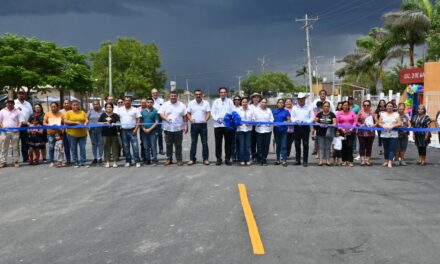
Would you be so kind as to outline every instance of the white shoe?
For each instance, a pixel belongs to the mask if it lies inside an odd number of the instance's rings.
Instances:
[[[136,168],[140,168],[141,166],[141,164],[140,163],[136,163]]]
[[[245,163],[247,164],[245,165],[249,166],[253,163],[250,161]]]
[[[126,163],[125,163],[124,167],[130,167],[130,163],[128,162]]]
[[[360,155],[359,155],[354,159],[356,160],[360,160]]]
[[[241,166],[245,166],[246,163],[245,162],[241,162],[240,164]]]
[[[113,163],[113,168],[118,168],[118,166],[116,162]]]
[[[105,168],[110,168],[110,164],[111,163],[107,162],[106,161]]]

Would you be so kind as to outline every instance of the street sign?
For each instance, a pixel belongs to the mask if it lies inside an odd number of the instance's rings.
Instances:
[[[403,84],[423,84],[424,82],[424,68],[413,68],[411,69],[405,69],[401,71],[400,76],[400,82]]]

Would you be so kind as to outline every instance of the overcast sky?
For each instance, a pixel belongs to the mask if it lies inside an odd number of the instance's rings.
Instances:
[[[307,12],[311,17],[320,16],[311,31],[313,50],[312,56],[317,58],[320,72],[331,80],[331,63],[334,55],[338,58],[353,50],[355,40],[368,32],[371,27],[382,25],[381,16],[385,12],[399,9],[401,0],[306,0],[302,1],[294,0],[145,0],[1,0],[0,17],[0,34],[8,32],[56,42],[60,45],[73,45],[78,47],[80,51],[86,53],[98,49],[101,42],[108,40],[115,40],[118,36],[135,37],[145,42],[154,41],[159,45],[164,68],[168,74],[170,80],[176,78],[179,86],[185,86],[185,80],[189,79],[190,88],[214,89],[224,85],[232,87],[239,85],[236,76],[246,76],[248,69],[255,74],[261,71],[257,58],[266,56],[268,62],[267,71],[284,71],[294,78],[295,71],[305,64],[306,59],[305,46],[305,31],[301,29],[302,23],[295,23],[295,18],[302,18]]]

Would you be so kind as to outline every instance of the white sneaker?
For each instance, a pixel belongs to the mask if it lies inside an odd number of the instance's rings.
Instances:
[[[249,166],[253,163],[250,161],[245,163],[247,164],[245,165]]]
[[[141,166],[141,164],[140,163],[136,163],[136,168],[140,168]]]
[[[360,160],[360,155],[359,155],[354,159],[356,160]]]
[[[241,162],[240,164],[241,166],[245,166],[246,163],[245,162]]]
[[[130,167],[130,163],[128,162],[126,163],[125,163],[124,167]]]
[[[106,161],[105,168],[109,168],[110,167],[110,163],[108,162],[107,163]]]
[[[118,166],[116,162],[113,163],[113,168],[118,168]]]

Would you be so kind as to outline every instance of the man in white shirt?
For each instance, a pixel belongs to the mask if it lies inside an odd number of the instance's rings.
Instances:
[[[7,156],[10,144],[13,148],[12,154],[13,156],[13,163],[15,167],[19,167],[18,161],[19,155],[18,146],[19,148],[19,132],[15,131],[1,132],[0,135],[0,168],[6,167]],[[20,127],[24,121],[22,114],[14,107],[14,100],[8,99],[6,103],[6,107],[0,111],[0,128],[6,129],[7,128],[13,128]]]
[[[183,133],[188,133],[187,116],[187,111],[186,107],[182,102],[178,101],[178,97],[177,92],[171,90],[170,95],[170,100],[164,103],[159,109],[158,113],[163,121],[162,127],[165,133],[166,153],[167,159],[164,165],[167,166],[172,164],[173,144],[175,149],[175,154],[178,166],[183,166],[182,149]]]
[[[296,162],[295,165],[301,165],[301,142],[302,140],[303,152],[303,166],[306,167],[308,166],[309,137],[310,135],[310,125],[294,125],[295,137]],[[307,93],[298,93],[298,104],[294,106],[292,110],[292,114],[291,118],[292,122],[301,123],[312,123],[314,120],[314,113],[312,107],[306,104],[305,101],[307,97]]]
[[[313,109],[316,114],[320,112],[323,109],[319,109],[319,111],[318,112],[317,103],[319,102],[323,102],[321,103],[328,102],[330,103],[330,111],[336,114],[335,111],[333,103],[328,99],[327,98],[327,92],[326,90],[322,90],[320,91],[319,92],[319,98],[313,101],[312,105]]]
[[[211,111],[211,115],[214,121],[215,148],[217,163],[216,161],[216,165],[219,166],[222,164],[222,142],[224,137],[225,153],[225,164],[229,166],[233,164],[230,162],[231,157],[233,140],[233,132],[228,130],[223,123],[223,119],[227,113],[232,113],[234,109],[233,103],[231,99],[227,98],[228,93],[228,89],[225,87],[220,87],[219,92],[220,98],[216,99],[213,103]]]
[[[192,165],[196,163],[196,154],[197,150],[198,136],[200,135],[202,146],[203,165],[209,165],[209,152],[207,140],[208,140],[208,132],[207,123],[211,115],[211,111],[209,102],[202,99],[203,95],[202,91],[200,89],[196,89],[194,92],[195,99],[190,102],[188,106],[187,117],[191,125],[191,140],[190,159],[187,165]]]
[[[257,154],[257,139],[256,126],[252,126],[251,143],[251,157],[253,162],[256,162],[257,160],[258,155]],[[253,93],[250,97],[252,102],[253,103],[249,105],[249,109],[255,113],[260,107],[260,102],[262,98],[262,96],[261,95],[257,93]]]
[[[137,136],[137,132],[139,128],[138,124],[141,116],[140,112],[136,108],[132,107],[132,97],[126,96],[124,100],[124,107],[119,108],[119,113],[121,125],[121,131],[122,145],[123,145],[126,162],[125,167],[129,167],[132,163],[132,159],[130,151],[130,144],[133,150],[133,158],[136,164],[136,167],[140,167],[139,149]]]
[[[163,105],[164,101],[159,95],[158,89],[154,88],[153,90],[152,88],[151,94],[154,101],[154,105],[153,107],[158,111],[159,111],[161,106]],[[157,138],[159,154],[161,155],[165,155],[163,147],[163,135],[162,130],[163,132],[162,126],[163,125],[159,124],[157,130]]]
[[[30,117],[33,113],[33,108],[31,104],[25,100],[26,98],[26,91],[22,88],[18,89],[17,98],[15,101],[15,106],[13,107],[19,111],[22,116],[23,120],[22,126],[24,127],[28,126],[28,122]],[[20,134],[21,150],[23,161],[24,162],[28,162],[28,151],[29,147],[27,142],[28,138],[28,134],[26,130],[22,130],[19,134]]]

